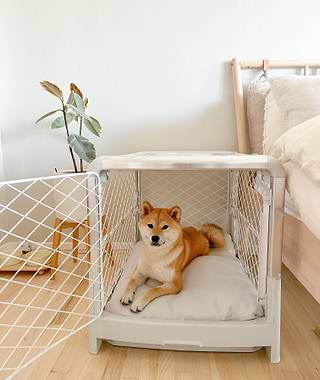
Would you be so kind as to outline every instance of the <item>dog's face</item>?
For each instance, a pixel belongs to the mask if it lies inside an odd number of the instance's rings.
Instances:
[[[177,206],[168,209],[162,208],[155,208],[148,202],[143,202],[141,213],[141,219],[139,223],[139,229],[144,243],[148,244],[152,247],[158,248],[162,247],[164,248],[169,246],[176,242],[181,233],[180,218],[181,220],[181,209]]]

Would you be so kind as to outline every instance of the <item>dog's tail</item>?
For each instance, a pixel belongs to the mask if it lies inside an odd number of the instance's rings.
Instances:
[[[201,229],[202,232],[209,242],[209,246],[210,248],[217,247],[224,247],[225,244],[224,233],[223,229],[219,226],[215,224],[204,224]]]

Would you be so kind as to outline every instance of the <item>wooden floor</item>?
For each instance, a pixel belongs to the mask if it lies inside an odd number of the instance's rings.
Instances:
[[[282,359],[280,364],[270,364],[264,350],[253,353],[197,353],[149,350],[114,347],[104,343],[99,355],[90,355],[87,351],[87,330],[80,333],[59,346],[31,367],[20,373],[16,378],[20,380],[92,380],[105,379],[109,380],[126,379],[153,380],[157,379],[170,380],[234,379],[239,380],[249,379],[255,380],[272,379],[276,380],[287,379],[293,380],[300,379],[320,379],[320,306],[291,274],[285,267],[283,273],[282,314]]]

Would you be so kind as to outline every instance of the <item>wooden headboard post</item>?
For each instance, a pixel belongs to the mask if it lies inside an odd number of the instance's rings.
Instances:
[[[246,69],[259,69],[263,70],[265,65],[266,60],[241,61],[237,58],[233,58],[231,62],[234,97],[236,118],[236,122],[238,141],[238,151],[241,153],[251,153],[251,148],[249,136],[249,131],[246,110],[246,106],[244,98],[241,70]],[[297,60],[287,61],[282,61],[279,60],[275,61],[268,61],[268,67],[271,69],[303,69],[303,75],[309,75],[309,69],[314,68],[320,68],[320,61],[312,61],[305,60],[301,61]]]
[[[238,149],[240,153],[251,153],[251,149],[249,137],[249,132],[245,106],[242,82],[241,71],[241,67],[239,59],[233,58],[231,63],[232,67],[232,71],[233,87],[235,107],[236,118],[238,141]]]

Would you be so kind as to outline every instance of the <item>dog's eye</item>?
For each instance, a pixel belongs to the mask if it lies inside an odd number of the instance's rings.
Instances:
[[[153,228],[153,224],[149,224],[147,225],[151,230]]]
[[[169,228],[169,226],[167,225],[165,225],[161,228],[164,230]]]

